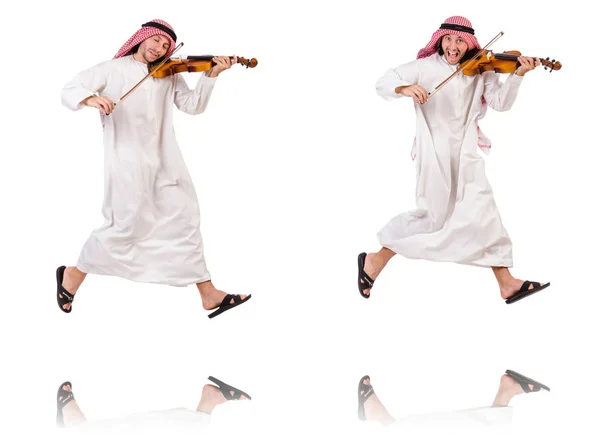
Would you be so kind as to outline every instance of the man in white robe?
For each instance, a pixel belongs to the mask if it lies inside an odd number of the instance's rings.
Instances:
[[[206,108],[218,75],[236,62],[238,58],[215,57],[213,68],[203,73],[194,89],[189,89],[181,74],[158,78],[149,77],[122,102],[114,104],[148,74],[150,69],[175,51],[176,35],[171,26],[163,20],[153,20],[144,24],[121,48],[112,60],[103,62],[81,72],[64,86],[61,95],[63,105],[74,111],[87,106],[100,110],[104,133],[105,167],[104,200],[102,209],[105,220],[104,224],[92,232],[82,249],[76,267],[61,266],[56,270],[58,304],[61,310],[70,314],[74,296],[88,273],[117,276],[138,282],[162,284],[181,287],[196,283],[206,310],[218,309],[210,314],[211,318],[248,300],[250,295],[231,295],[215,288],[205,263],[200,227],[200,214],[196,192],[179,148],[173,128],[173,106],[190,115],[201,114]]]
[[[416,209],[396,216],[377,234],[382,248],[378,253],[360,253],[358,259],[358,284],[361,295],[367,299],[376,278],[391,258],[397,254],[409,258],[448,262],[492,268],[499,285],[502,298],[509,304],[537,292],[550,285],[516,279],[510,273],[508,268],[512,267],[512,243],[503,225],[485,174],[483,157],[478,154],[478,146],[487,152],[490,144],[476,123],[484,116],[487,105],[498,112],[510,109],[515,100],[525,73],[540,65],[539,59],[519,57],[520,66],[501,83],[497,73],[489,72],[472,76],[459,73],[430,99],[428,91],[432,90],[458,69],[465,54],[472,55],[481,48],[475,36],[471,23],[465,17],[455,16],[447,19],[433,35],[428,45],[419,51],[417,59],[389,70],[377,81],[376,88],[379,95],[388,101],[408,97],[413,98],[416,114],[416,134],[412,154],[417,171]]]

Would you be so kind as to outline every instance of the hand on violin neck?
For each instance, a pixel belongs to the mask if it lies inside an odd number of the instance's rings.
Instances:
[[[528,72],[534,69],[541,64],[540,58],[534,58],[523,56],[519,56],[518,59],[520,66],[515,70],[515,74],[519,76],[524,76]]]
[[[81,103],[90,107],[94,107],[100,110],[103,115],[107,115],[111,113],[114,109],[114,104],[109,98],[102,96],[98,96],[94,95],[84,99]]]
[[[207,77],[216,77],[222,72],[230,68],[233,64],[237,63],[237,56],[233,56],[233,60],[228,56],[216,56],[212,59],[215,65],[209,70],[207,72]]]

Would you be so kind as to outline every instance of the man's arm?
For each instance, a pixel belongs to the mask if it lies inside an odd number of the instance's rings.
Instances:
[[[107,80],[107,67],[106,63],[102,63],[87,69],[81,72],[68,82],[64,86],[61,92],[61,100],[63,105],[72,111],[79,110],[90,103],[98,102],[98,97],[95,95],[102,92],[106,86]]]
[[[216,65],[202,75],[196,85],[195,89],[190,90],[184,78],[176,73],[175,95],[174,102],[177,108],[187,114],[195,115],[203,113],[206,108],[216,81],[219,74],[228,69],[238,61],[236,56],[232,60],[227,56],[221,56],[212,58]]]
[[[419,76],[418,66],[416,61],[415,61],[387,70],[385,74],[376,81],[376,90],[377,94],[386,100],[390,101],[405,96],[409,96],[414,97],[413,93],[406,91],[415,91],[414,85],[417,85],[422,91],[418,91],[420,94],[423,90],[426,96],[427,92],[420,86],[418,86]]]

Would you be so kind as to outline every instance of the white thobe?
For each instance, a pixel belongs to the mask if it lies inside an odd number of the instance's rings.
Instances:
[[[480,75],[470,76],[459,73],[424,104],[415,104],[416,116],[416,134],[413,150],[413,156],[416,168],[416,209],[401,214],[393,218],[378,234],[380,244],[405,257],[486,267],[493,266],[512,267],[512,243],[503,225],[486,176],[483,157],[478,153],[478,119],[483,117],[485,109],[481,100],[482,95],[491,109],[499,111],[509,110],[514,102],[523,77],[511,73],[502,84],[497,73],[488,72]],[[377,93],[387,101],[404,97],[395,93],[395,87],[419,84],[430,92],[459,67],[449,64],[442,55],[435,54],[388,70],[376,83]]]
[[[183,77],[176,74],[165,78],[149,78],[116,107],[110,115],[101,117],[104,131],[104,200],[101,209],[106,222],[92,232],[82,249],[77,264],[80,270],[87,273],[119,276],[133,281],[182,286],[209,280],[210,276],[205,263],[202,238],[200,232],[200,213],[196,192],[175,137],[173,125],[173,106],[193,116],[205,110],[216,80],[203,74],[194,89],[189,89]],[[101,63],[82,72],[66,84],[61,93],[62,103],[71,110],[79,110],[83,99],[94,94],[107,97],[116,102],[148,73],[147,65],[135,60],[131,55]]]
[[[175,435],[182,434],[195,434],[199,435],[208,432],[212,415],[183,408],[175,408],[170,410],[142,412],[112,419],[93,421],[86,421],[79,424],[61,429],[67,433],[86,435],[94,434],[99,435],[141,434],[145,435],[158,434],[171,434]]]
[[[405,435],[420,434],[467,435],[465,434],[481,435],[486,434],[493,435],[507,434],[511,433],[511,426],[513,415],[513,407],[482,407],[465,410],[452,412],[444,412],[420,415],[407,417],[397,421],[384,429],[388,432],[396,433]]]

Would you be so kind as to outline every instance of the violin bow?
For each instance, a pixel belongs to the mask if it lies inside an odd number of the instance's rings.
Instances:
[[[171,54],[171,56],[165,58],[157,65],[141,80],[115,103],[114,106],[116,108],[118,104],[122,102],[126,98],[136,89],[148,78],[165,63],[171,58],[173,54],[181,48],[184,44],[182,41],[175,49]]]
[[[432,96],[448,82],[453,78],[459,73],[476,61],[479,56],[492,44],[496,41],[505,33],[501,31],[501,32],[476,53],[470,60],[466,62],[460,67],[452,74],[435,88],[431,93],[430,91],[428,98]]]

